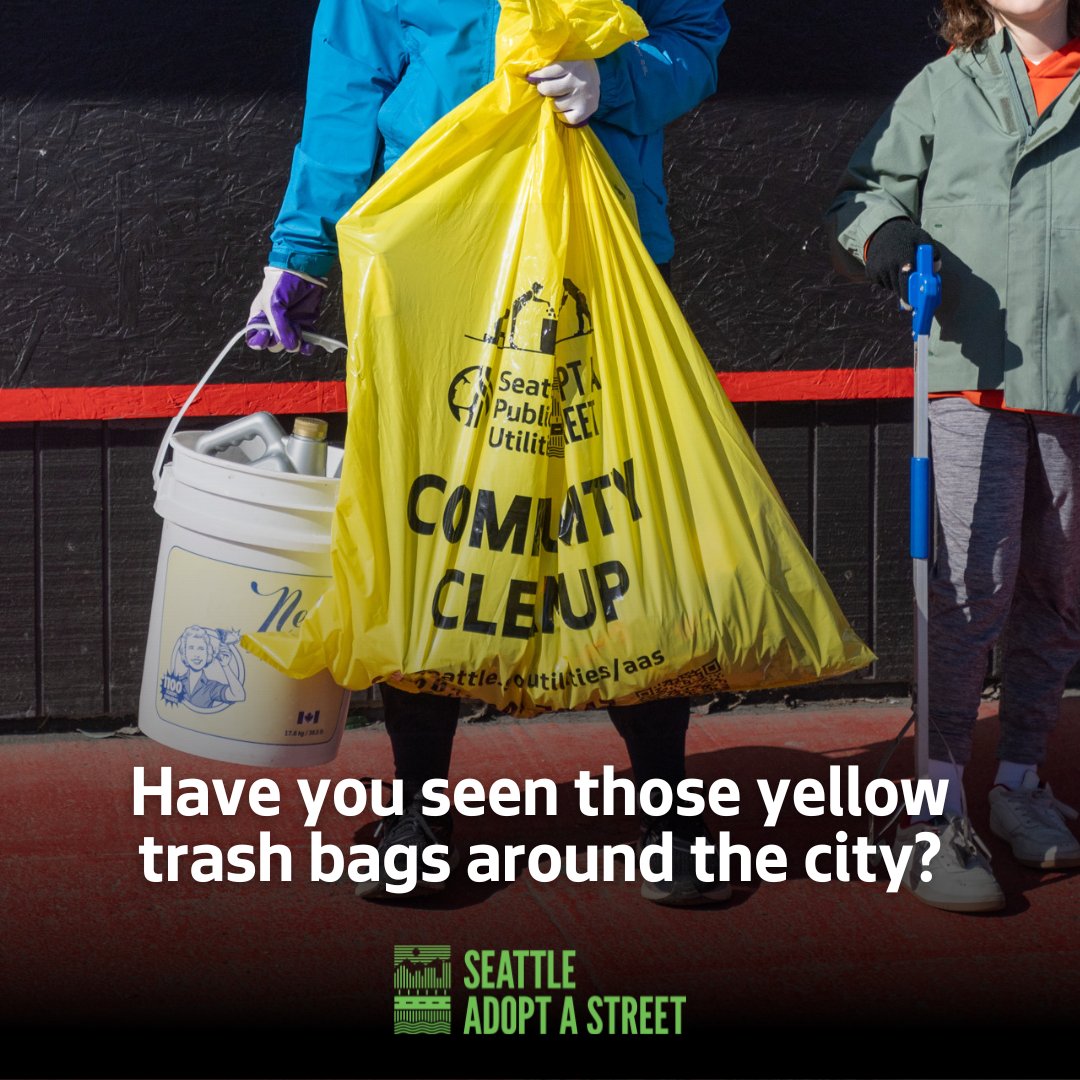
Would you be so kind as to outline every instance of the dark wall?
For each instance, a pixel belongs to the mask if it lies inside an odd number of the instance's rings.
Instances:
[[[282,194],[301,118],[313,0],[164,3],[93,0],[76,5],[7,0],[5,61],[0,67],[0,170],[6,181],[0,212],[5,257],[0,262],[0,322],[6,329],[0,388],[193,382],[227,337],[242,325],[264,261],[268,234]],[[854,144],[887,102],[940,47],[930,27],[931,4],[868,0],[794,4],[789,0],[729,0],[732,36],[721,58],[719,93],[670,131],[668,162],[673,221],[679,243],[674,286],[709,356],[721,371],[906,364],[902,320],[890,305],[864,287],[838,281],[831,271],[819,223],[830,191]],[[236,352],[228,379],[334,378],[339,363],[322,355],[305,361]],[[331,332],[340,326],[339,308],[332,304],[325,323]]]
[[[888,104],[921,67],[945,51],[932,26],[935,5],[924,0],[899,4],[876,0],[794,3],[784,0],[728,0],[732,34],[720,60],[718,95],[671,128],[667,166],[678,249],[675,288],[688,318],[718,370],[739,371],[907,366],[910,362],[910,324],[890,298],[833,274],[821,219],[851,151]]]
[[[8,0],[4,10],[5,56],[0,68],[0,326],[0,392],[53,387],[192,383],[247,316],[299,129],[313,0],[45,4]],[[831,189],[857,139],[908,78],[941,50],[930,27],[931,4],[867,0],[795,4],[787,0],[729,0],[732,36],[721,60],[719,93],[671,129],[667,161],[677,252],[673,286],[715,367],[726,372],[906,365],[911,361],[907,328],[894,303],[832,274],[820,226]],[[0,589],[7,617],[0,621],[0,718],[130,715],[137,698],[160,524],[152,509],[151,466],[165,420],[0,425],[0,477],[9,511],[0,518]],[[741,406],[740,411],[799,526],[853,623],[882,660],[848,681],[862,687],[904,681],[910,670],[910,574],[905,543],[910,411],[905,402]],[[273,357],[238,349],[221,375],[232,382],[340,378],[340,358]],[[341,335],[336,299],[328,308],[324,330]]]
[[[6,5],[6,19],[14,17],[16,48],[8,48],[0,73],[3,114],[3,173],[11,182],[0,208],[0,231],[7,239],[0,316],[17,349],[0,378],[2,387],[192,382],[230,334],[242,325],[264,261],[268,232],[282,194],[301,112],[308,41],[315,5],[307,0],[276,0],[272,6],[249,2],[142,3],[107,0],[48,5],[17,0]],[[280,361],[238,353],[233,362],[238,378],[284,365]]]

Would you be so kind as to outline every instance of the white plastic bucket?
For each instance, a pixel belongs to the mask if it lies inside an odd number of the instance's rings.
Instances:
[[[181,418],[229,349],[244,335],[242,330],[229,342],[171,423],[154,466],[155,508],[163,522],[137,723],[144,734],[171,748],[214,760],[265,766],[309,766],[330,761],[337,755],[351,696],[325,672],[309,679],[292,679],[239,648],[240,633],[295,627],[331,582],[330,528],[339,482],[335,477],[342,450],[330,447],[328,477],[271,472],[250,464],[255,447],[245,443],[216,457],[193,450],[202,431],[174,432]],[[326,348],[346,348],[339,341],[308,335]],[[161,464],[169,447],[174,452],[171,464]]]

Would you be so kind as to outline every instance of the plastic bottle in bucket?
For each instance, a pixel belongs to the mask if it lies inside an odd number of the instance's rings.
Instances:
[[[300,474],[322,476],[327,476],[328,446],[326,439],[328,426],[325,420],[309,417],[297,417],[294,421],[292,433],[286,444],[286,453],[295,471]]]
[[[262,442],[270,452],[277,421],[244,417],[212,432],[176,431],[179,420],[227,351],[243,336],[242,330],[230,341],[171,424],[154,465],[155,508],[163,522],[139,708],[139,726],[146,735],[170,747],[206,758],[261,766],[306,766],[329,761],[336,755],[345,724],[350,695],[324,672],[310,679],[292,679],[239,648],[240,634],[297,626],[331,583],[330,528],[340,482],[326,471],[336,471],[342,451],[332,446],[321,475],[297,473],[290,459],[286,470],[264,467]],[[218,445],[239,435],[238,451]],[[162,464],[170,446],[173,461]],[[255,428],[261,443],[249,441]],[[345,345],[322,338],[338,349]]]
[[[286,433],[276,419],[269,412],[261,411],[234,420],[200,435],[194,446],[196,453],[216,455],[227,449],[240,446],[254,439],[259,439],[264,448],[263,452],[251,460],[261,468],[285,472],[301,471],[295,468],[289,456]]]

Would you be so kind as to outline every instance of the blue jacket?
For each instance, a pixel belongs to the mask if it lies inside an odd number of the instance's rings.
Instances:
[[[271,236],[270,265],[325,277],[337,258],[335,224],[368,188],[429,126],[494,78],[495,32],[501,8],[496,0],[320,0],[314,23],[303,128],[283,203]],[[715,91],[717,57],[730,31],[722,0],[627,0],[641,15],[650,33],[645,40],[624,46],[598,62],[601,78],[600,104],[590,123],[634,195],[643,239],[655,262],[667,262],[675,248],[667,217],[663,165],[663,128]]]

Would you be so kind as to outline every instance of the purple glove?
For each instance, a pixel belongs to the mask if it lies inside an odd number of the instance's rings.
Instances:
[[[301,331],[313,329],[325,290],[325,281],[296,272],[273,267],[265,267],[263,284],[250,309],[246,339],[247,346],[259,350],[298,352],[305,356],[314,354],[315,346],[300,339]]]

